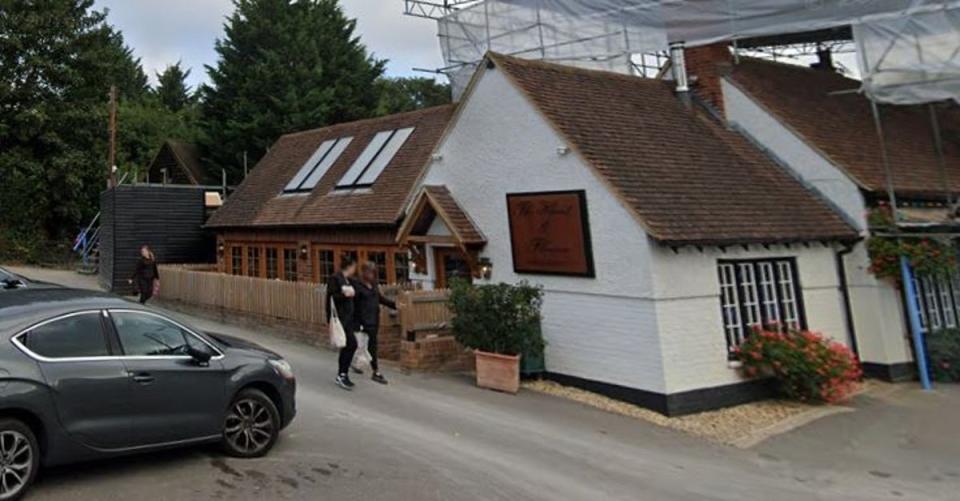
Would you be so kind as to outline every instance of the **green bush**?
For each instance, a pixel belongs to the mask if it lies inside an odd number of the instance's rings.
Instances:
[[[449,303],[454,316],[452,323],[453,334],[461,345],[479,351],[508,355],[540,354],[545,346],[540,327],[542,298],[543,294],[542,288],[532,286],[525,282],[514,285],[504,284],[474,286],[464,280],[453,282]]]
[[[824,402],[831,403],[843,400],[851,393],[862,376],[861,367],[855,355],[844,345],[830,340],[818,333],[806,331],[790,331],[785,333],[771,330],[758,330],[750,335],[735,352],[741,362],[744,374],[749,377],[772,377],[777,380],[781,392],[789,398],[805,402]]]
[[[960,382],[960,329],[944,329],[931,332],[926,339],[929,362],[929,369],[931,377],[936,381],[943,382]]]

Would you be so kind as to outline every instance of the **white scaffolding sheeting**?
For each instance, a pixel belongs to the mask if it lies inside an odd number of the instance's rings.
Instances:
[[[952,99],[960,103],[960,4],[932,11],[916,13],[896,19],[862,23],[854,26],[854,32],[863,79],[863,88],[874,100],[896,104],[915,104]]]
[[[946,49],[960,47],[960,36],[956,15],[960,0],[520,0],[487,0],[453,11],[438,20],[441,46],[447,66],[441,70],[451,78],[456,96],[461,92],[473,70],[487,50],[528,58],[554,61],[570,65],[632,73],[636,54],[663,53],[672,41],[681,41],[690,47],[725,40],[795,33],[853,25],[861,48],[867,48],[869,58],[860,58],[868,92],[877,99],[892,102],[907,102],[947,95],[956,97],[957,55]],[[915,84],[927,87],[928,91],[903,90]],[[949,81],[953,84],[939,84],[935,81]]]

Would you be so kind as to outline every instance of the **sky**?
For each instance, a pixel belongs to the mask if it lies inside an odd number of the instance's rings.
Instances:
[[[193,86],[207,81],[204,65],[214,65],[217,57],[214,47],[215,39],[223,37],[223,21],[233,10],[231,0],[96,0],[95,6],[98,10],[109,9],[108,22],[122,31],[126,42],[140,59],[152,82],[156,81],[155,73],[164,69],[167,65],[182,61],[183,66],[193,69],[188,82]],[[359,34],[364,44],[379,59],[388,59],[387,74],[392,76],[431,75],[413,72],[413,68],[435,68],[443,66],[434,23],[429,20],[403,16],[403,0],[341,0],[341,4],[348,16],[357,20]]]

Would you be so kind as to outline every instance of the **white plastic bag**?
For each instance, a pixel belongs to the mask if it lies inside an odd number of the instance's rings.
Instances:
[[[338,349],[342,349],[346,346],[347,342],[346,334],[342,324],[339,319],[335,305],[332,296],[330,300],[331,315],[330,313],[329,329],[330,341],[333,346]]]
[[[352,365],[359,368],[363,365],[369,365],[372,360],[372,357],[368,349],[368,336],[363,330],[354,332],[358,345],[353,361]]]

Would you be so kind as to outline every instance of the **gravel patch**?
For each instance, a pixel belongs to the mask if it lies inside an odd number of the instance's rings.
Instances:
[[[819,414],[829,406],[801,404],[797,402],[781,400],[767,400],[696,414],[678,417],[668,417],[650,410],[580,389],[564,386],[554,382],[541,380],[523,382],[523,388],[572,400],[606,411],[644,420],[660,426],[667,427],[718,443],[741,447],[745,444],[755,445],[759,440],[753,439],[769,433],[767,431],[785,427],[779,425],[792,421],[802,422],[801,415],[806,413]]]

